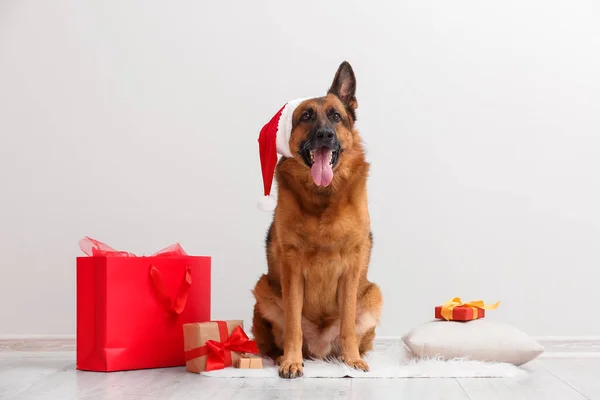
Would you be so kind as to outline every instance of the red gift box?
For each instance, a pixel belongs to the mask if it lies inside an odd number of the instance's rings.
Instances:
[[[437,319],[453,321],[468,321],[483,318],[485,317],[485,310],[494,310],[499,306],[500,302],[488,305],[485,304],[482,300],[478,300],[469,302],[464,302],[458,297],[456,297],[447,301],[441,306],[435,307],[435,318]]]
[[[472,308],[470,307],[458,306],[460,307],[455,307],[452,311],[452,316],[450,320],[457,321],[468,321],[485,317],[485,310],[483,309]],[[445,319],[442,315],[442,306],[436,306],[435,309],[435,319]]]
[[[186,365],[183,338],[183,324],[210,320],[211,257],[188,256],[178,244],[147,257],[138,257],[130,253],[117,251],[102,243],[86,237],[79,244],[88,257],[77,257],[77,369],[106,372],[124,370],[181,366]]]

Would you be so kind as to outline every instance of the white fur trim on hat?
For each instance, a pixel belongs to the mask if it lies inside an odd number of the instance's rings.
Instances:
[[[294,112],[298,105],[308,98],[303,98],[290,101],[286,104],[279,119],[276,137],[276,146],[278,153],[291,159],[292,155],[289,145],[289,140],[290,140],[293,122],[292,120]]]

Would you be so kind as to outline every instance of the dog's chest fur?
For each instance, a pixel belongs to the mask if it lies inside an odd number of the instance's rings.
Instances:
[[[295,232],[305,252],[310,253],[314,253],[320,259],[325,256],[327,263],[335,262],[336,258],[343,259],[343,255],[354,247],[360,245],[367,238],[368,232],[368,215],[365,219],[357,207],[348,206],[342,207],[336,205],[324,209],[321,214],[313,215],[304,214],[295,225]]]
[[[329,318],[336,319],[339,313],[337,298],[339,279],[348,269],[352,261],[356,259],[356,253],[368,238],[368,229],[357,229],[357,225],[368,227],[361,219],[361,215],[357,208],[345,206],[343,215],[336,206],[325,209],[320,215],[304,215],[302,223],[297,224],[296,234],[302,245],[303,250],[300,255],[305,288],[303,313],[308,319],[316,321]]]

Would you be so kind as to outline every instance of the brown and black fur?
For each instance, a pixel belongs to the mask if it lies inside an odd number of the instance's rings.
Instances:
[[[369,168],[359,134],[355,128],[357,101],[355,96],[356,80],[351,65],[345,62],[340,65],[330,89],[325,96],[308,100],[299,105],[294,112],[290,147],[294,157],[280,159],[276,169],[276,177],[278,184],[278,203],[266,239],[268,272],[259,279],[253,292],[256,299],[252,331],[261,353],[277,360],[280,366],[279,375],[286,378],[303,376],[303,358],[339,358],[352,367],[368,371],[368,365],[360,358],[371,349],[382,306],[382,298],[379,288],[366,279],[372,246],[366,187]],[[333,180],[328,187],[316,186],[311,177],[309,150],[324,143],[334,150]]]

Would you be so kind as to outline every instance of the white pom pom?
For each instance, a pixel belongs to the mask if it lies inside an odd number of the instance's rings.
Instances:
[[[262,211],[268,212],[269,211],[273,211],[276,207],[277,203],[275,199],[273,197],[269,196],[263,196],[258,202],[258,208]]]

